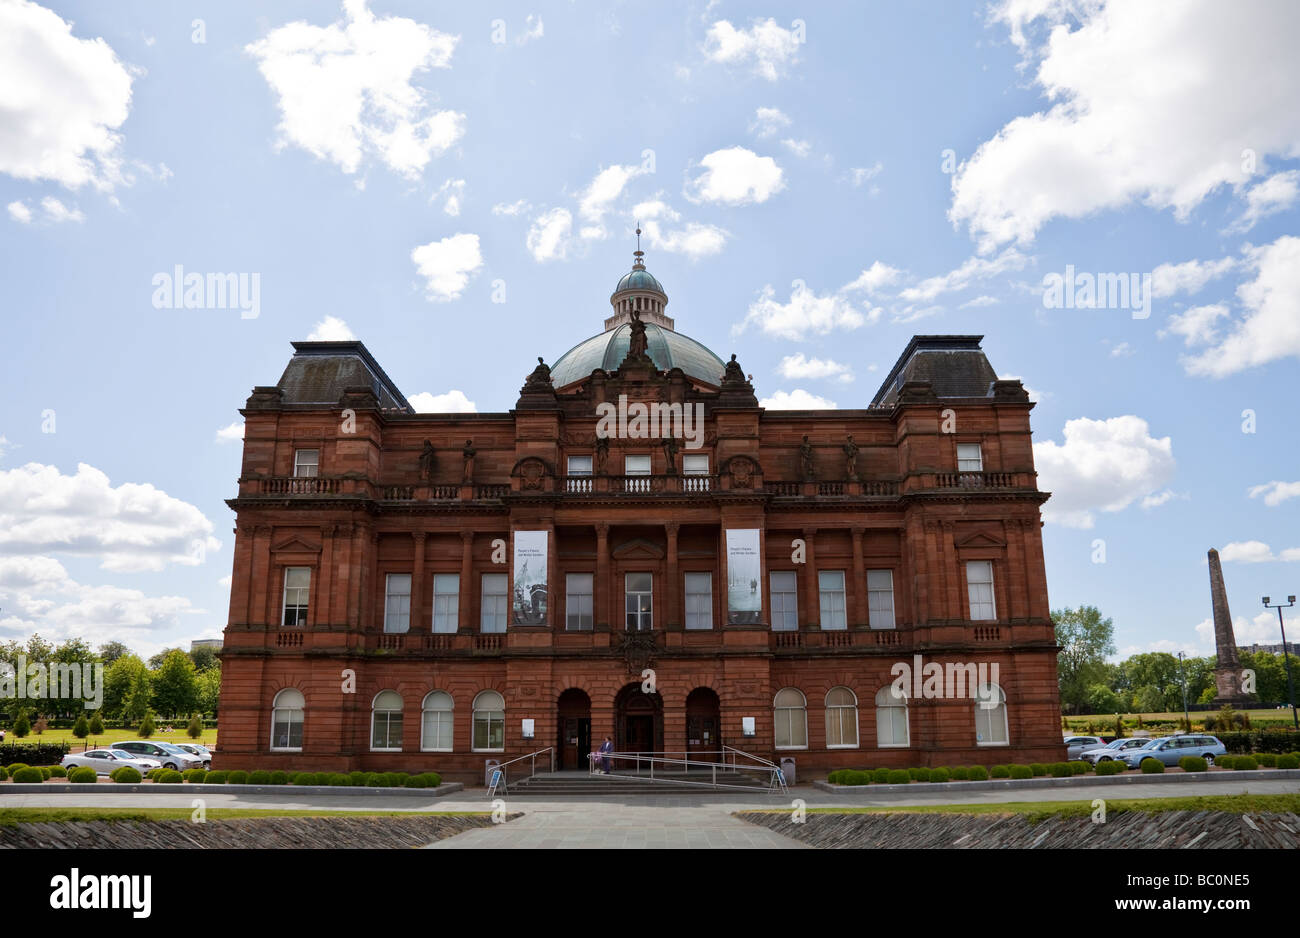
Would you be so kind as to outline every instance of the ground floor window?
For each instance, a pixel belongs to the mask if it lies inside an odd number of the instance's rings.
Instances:
[[[831,689],[826,696],[826,744],[828,748],[856,748],[858,744],[858,718],[856,697],[849,688],[840,686]]]
[[[278,693],[273,702],[273,712],[271,742],[272,750],[301,751],[305,701],[301,692],[292,688],[286,688]]]
[[[909,725],[907,707],[907,700],[905,696],[895,696],[893,685],[881,689],[876,695],[875,700],[877,724],[877,744],[879,748],[906,747],[910,745]]]
[[[807,748],[807,724],[806,699],[800,691],[794,688],[784,688],[776,694],[774,704],[775,744],[777,749],[800,749]]]
[[[1006,698],[1001,688],[995,684],[985,684],[979,688],[975,702],[975,719],[976,739],[978,746],[1007,745],[1009,741]]]
[[[476,751],[504,751],[504,700],[497,691],[484,691],[475,697],[473,705],[473,729],[472,748]]]
[[[426,696],[423,705],[421,749],[427,751],[453,751],[453,700],[449,693],[436,691]]]
[[[402,698],[394,691],[383,691],[375,697],[372,707],[372,732],[371,749],[382,751],[400,751],[402,747]]]

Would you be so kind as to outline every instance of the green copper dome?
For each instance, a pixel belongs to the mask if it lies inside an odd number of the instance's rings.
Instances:
[[[617,284],[614,294],[627,290],[651,290],[666,295],[661,283],[643,267],[635,267],[631,271],[623,276]]]
[[[714,386],[720,385],[725,368],[724,362],[706,346],[689,337],[647,321],[646,326],[647,352],[657,368],[664,371],[678,366],[687,376]],[[597,368],[609,371],[616,370],[627,355],[632,325],[625,323],[580,343],[561,356],[551,368],[551,377],[555,387],[562,387],[587,377]]]

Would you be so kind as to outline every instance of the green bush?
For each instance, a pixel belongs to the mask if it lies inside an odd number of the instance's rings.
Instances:
[[[302,772],[296,772],[291,777],[291,784],[299,786],[315,785],[315,777],[314,773]]]
[[[408,773],[402,772],[390,772],[385,773],[389,781],[389,787],[400,787],[404,784],[405,780],[408,776]]]
[[[14,736],[20,739],[25,737],[31,733],[31,724],[26,714],[25,710],[20,710],[18,716],[13,722],[12,731]]]
[[[271,773],[267,770],[255,770],[249,773],[248,780],[248,784],[261,785],[270,785]]]
[[[1234,758],[1232,766],[1234,770],[1254,770],[1258,768],[1258,762],[1253,756],[1239,756]]]
[[[428,787],[425,779],[423,775],[418,774],[409,776],[405,781],[403,786],[407,788],[420,789]]]
[[[1256,756],[1258,764],[1263,767],[1272,768],[1276,767],[1278,756],[1272,753],[1261,753]]]
[[[412,788],[434,788],[441,784],[441,778],[437,773],[427,772],[409,776],[405,782],[405,787]],[[872,773],[865,771],[861,771],[856,774],[865,779],[858,784],[868,784]]]
[[[39,768],[23,766],[15,771],[12,776],[15,783],[40,783],[44,781],[44,777]]]
[[[950,772],[948,768],[944,767],[938,767],[930,770],[929,777],[929,781],[933,783],[940,783],[949,781],[950,777]]]
[[[90,718],[88,729],[91,736],[98,736],[104,734],[104,725],[99,711],[95,711]]]
[[[1148,774],[1159,774],[1165,771],[1164,763],[1158,759],[1151,757],[1147,757],[1141,760],[1140,767],[1141,773]]]
[[[968,769],[969,780],[976,781],[983,781],[989,779],[989,774],[987,770],[984,766],[973,766]]]
[[[217,770],[208,772],[205,778],[205,784],[227,784],[228,772]]]
[[[248,780],[248,772],[241,770],[235,770],[228,773],[227,780],[227,784],[247,784]]]
[[[50,777],[55,778],[63,778],[67,777],[67,770],[61,765],[49,766]]]
[[[179,771],[167,769],[163,769],[155,778],[155,783],[162,784],[178,784],[183,782],[183,777]]]
[[[1013,764],[1009,766],[1010,779],[1030,779],[1034,774],[1030,766],[1018,764]]]
[[[78,717],[72,729],[73,735],[79,739],[84,739],[90,733],[89,723],[83,712]]]
[[[889,782],[889,775],[891,770],[882,767],[875,769],[872,773],[872,781],[877,784]]]
[[[1124,763],[1114,760],[1099,762],[1096,767],[1096,775],[1101,776],[1108,776],[1117,774],[1122,771],[1124,767]]]
[[[137,730],[137,734],[144,739],[150,738],[156,731],[156,727],[153,715],[152,710],[148,710],[145,715]]]
[[[6,781],[9,776],[8,770],[4,767],[0,765],[0,782]]]
[[[160,767],[149,769],[145,774],[144,778],[151,780],[155,779],[158,774],[165,770]]]
[[[202,735],[203,729],[202,719],[198,713],[194,713],[187,727],[186,731],[188,736],[193,739],[197,739]]]
[[[15,762],[8,765],[8,771],[11,776],[15,774],[18,770],[30,767],[27,763]]]
[[[380,773],[370,772],[366,772],[364,781],[365,787],[388,787]]]
[[[121,766],[113,771],[110,775],[110,779],[116,783],[129,784],[139,784],[142,780],[142,775],[137,769],[131,766]]]
[[[1052,763],[1048,768],[1050,775],[1055,778],[1072,777],[1074,773],[1069,763]]]
[[[925,767],[920,767],[907,770],[911,780],[925,782],[929,781],[930,769]]]
[[[839,778],[844,770],[833,770],[828,774],[827,779],[828,783],[833,784],[840,784]]]
[[[1225,754],[1214,757],[1214,764],[1219,767],[1226,769],[1232,769],[1234,758],[1232,755]]]
[[[950,769],[950,776],[953,781],[964,781],[969,779],[969,769],[963,766],[955,766]]]
[[[1042,777],[1047,775],[1047,766],[1043,764],[1035,763],[1029,765],[1033,777]]]
[[[181,773],[185,782],[200,784],[205,782],[208,771],[201,768],[193,768],[185,771]]]
[[[327,784],[331,786],[340,787],[347,787],[351,785],[351,779],[347,774],[341,773],[329,773],[327,777]]]
[[[891,784],[905,784],[910,782],[911,778],[910,774],[907,770],[898,769],[888,771],[887,781]]]
[[[1208,764],[1204,758],[1197,756],[1186,756],[1179,759],[1179,767],[1186,772],[1203,772],[1208,771]]]
[[[69,781],[73,783],[86,784],[95,784],[99,780],[95,769],[87,767],[78,767],[73,769],[69,776]]]
[[[359,787],[364,785],[366,773],[361,771],[353,771],[349,773],[352,786]]]
[[[1075,775],[1087,774],[1091,767],[1089,763],[1083,760],[1079,760],[1068,763]]]
[[[1300,768],[1300,755],[1292,754],[1283,754],[1278,757],[1276,767],[1280,769],[1295,769]]]
[[[289,776],[287,772],[281,770],[277,770],[270,773],[270,784],[275,785],[285,785],[289,783]]]

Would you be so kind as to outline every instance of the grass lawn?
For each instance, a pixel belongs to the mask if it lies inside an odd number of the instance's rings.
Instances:
[[[109,746],[114,742],[139,739],[138,731],[131,729],[106,729],[103,734],[83,740],[76,738],[70,729],[52,729],[47,729],[40,735],[32,733],[20,740],[10,732],[6,733],[5,743],[27,744],[46,743],[67,743],[72,747],[71,752],[81,752],[86,742],[90,749]],[[151,740],[175,743],[187,742],[198,742],[211,749],[215,746],[217,737],[217,728],[207,728],[197,740],[192,740],[185,732],[186,723],[173,724],[174,729],[172,733],[161,733],[162,722]]]
[[[78,808],[33,807],[0,809],[0,826],[13,826],[19,823],[109,821],[133,821],[190,820],[193,813],[191,808]],[[207,820],[220,820],[238,818],[330,817],[429,816],[466,817],[489,816],[491,811],[449,811],[315,810],[239,809],[213,808],[206,811]]]
[[[1106,799],[1105,806],[1108,814],[1131,812],[1155,813],[1178,810],[1224,812],[1238,814],[1275,813],[1290,812],[1300,814],[1300,794],[1254,795],[1253,794],[1171,798],[1127,799]],[[887,814],[896,813],[915,814],[926,813],[988,815],[1022,814],[1035,822],[1058,816],[1089,817],[1094,809],[1091,801],[1064,801],[1060,802],[1030,802],[986,803],[962,805],[806,808],[808,814]],[[739,813],[789,814],[789,808],[776,811],[759,810]]]

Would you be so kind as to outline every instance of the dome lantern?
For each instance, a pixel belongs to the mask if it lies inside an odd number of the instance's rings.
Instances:
[[[670,330],[674,329],[674,321],[664,313],[668,298],[661,284],[646,268],[643,260],[644,254],[640,247],[641,228],[636,228],[637,242],[632,270],[621,278],[610,298],[613,315],[605,320],[605,330],[610,330],[619,325],[630,322],[632,312],[636,311],[642,321],[659,325]]]

